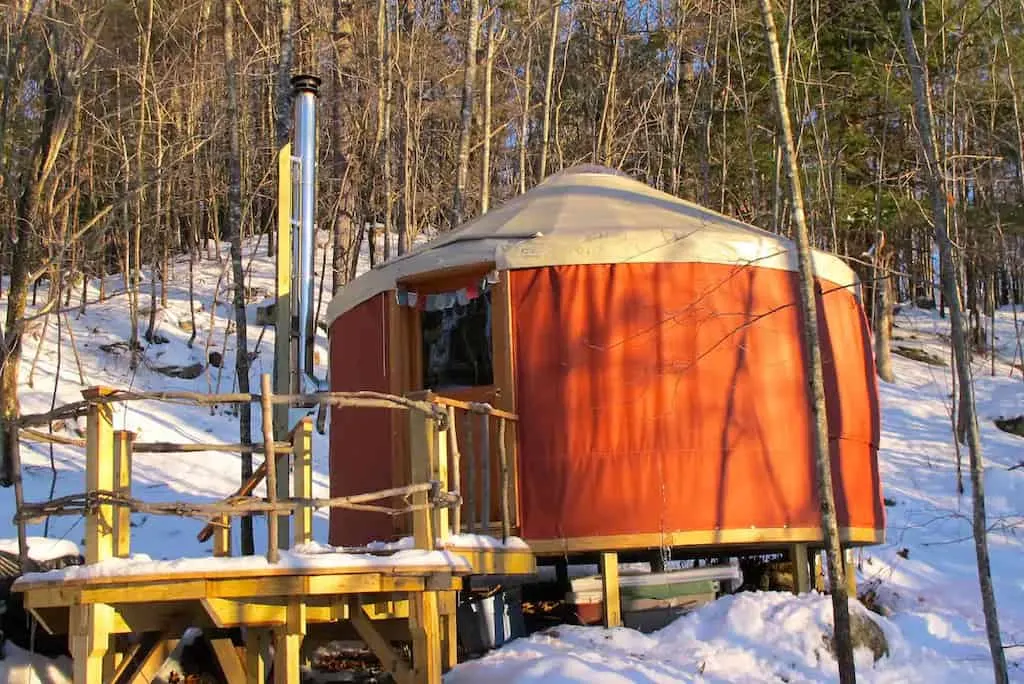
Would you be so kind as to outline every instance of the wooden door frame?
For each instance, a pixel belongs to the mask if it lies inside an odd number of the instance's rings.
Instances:
[[[398,304],[395,291],[386,292],[389,390],[392,394],[402,395],[421,390],[423,373],[422,334],[419,310]],[[494,386],[496,390],[495,407],[516,413],[515,362],[513,325],[513,310],[511,304],[510,271],[500,271],[498,281],[491,289],[491,348]],[[455,281],[485,274],[493,268],[493,264],[480,264],[469,267],[460,267],[411,276],[398,282],[402,286],[411,286],[425,292],[441,291]],[[406,416],[400,411],[393,411],[391,418],[392,442],[392,479],[395,486],[407,485],[411,476]],[[511,498],[513,527],[518,528],[520,520],[518,463],[516,425],[506,428],[506,448],[512,470],[513,493]],[[405,533],[408,521],[396,517],[396,533]]]

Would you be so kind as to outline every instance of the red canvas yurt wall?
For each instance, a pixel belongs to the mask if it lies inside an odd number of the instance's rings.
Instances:
[[[335,497],[381,490],[392,486],[392,448],[394,440],[391,411],[384,409],[349,408],[332,407],[331,412],[330,451],[330,496]],[[386,295],[380,294],[347,311],[333,323],[330,339],[330,386],[333,391],[389,391],[389,369],[387,359],[388,324]],[[376,539],[388,539],[393,532],[391,519],[381,514],[339,509],[331,509],[329,542],[336,545],[360,544]]]
[[[797,274],[791,271],[699,263],[556,266],[510,272],[515,353],[522,536],[529,541],[629,535],[633,543],[697,544],[817,538],[820,525],[811,451],[808,401],[796,290]],[[829,407],[829,428],[840,527],[858,529],[851,537],[873,542],[885,526],[876,459],[879,425],[873,358],[862,310],[852,292],[821,281],[824,316],[820,327]]]

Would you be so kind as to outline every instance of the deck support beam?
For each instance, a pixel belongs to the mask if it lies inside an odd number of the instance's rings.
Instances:
[[[802,594],[810,592],[810,568],[807,549],[807,544],[797,544],[790,545],[789,554],[792,567],[792,589],[794,594]]]
[[[602,588],[604,608],[605,627],[618,627],[622,625],[618,566],[618,554],[614,552],[602,552],[600,558],[600,567],[602,578]]]

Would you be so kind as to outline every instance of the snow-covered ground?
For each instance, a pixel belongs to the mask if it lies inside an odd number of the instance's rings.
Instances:
[[[889,617],[875,616],[889,640],[890,655],[876,663],[861,653],[858,672],[863,681],[900,682],[987,681],[991,676],[971,535],[969,494],[957,495],[950,413],[952,388],[949,369],[894,356],[896,383],[881,385],[882,419],[881,471],[888,518],[887,543],[858,553],[860,591],[872,590]],[[788,682],[833,681],[836,665],[822,643],[832,614],[828,597],[762,593],[723,598],[649,636],[623,629],[564,627],[513,642],[485,658],[460,665],[446,679],[450,682],[576,682],[783,681]],[[157,331],[168,342],[146,345],[145,362],[132,372],[126,351],[103,351],[100,347],[128,338],[127,302],[123,294],[61,319],[59,333],[53,316],[43,335],[42,320],[34,322],[26,339],[22,400],[25,413],[49,409],[60,367],[56,403],[78,400],[81,388],[96,384],[138,389],[233,390],[234,344],[229,272],[220,279],[224,264],[203,259],[196,268],[197,338],[192,348],[187,347],[189,314],[186,265],[176,264],[166,306],[157,312]],[[985,458],[992,565],[1012,680],[1024,682],[1024,637],[1024,542],[1017,531],[1024,518],[1023,440],[995,429],[992,418],[1024,414],[1024,378],[1009,365],[1017,345],[1012,311],[999,311],[995,326],[1000,357],[992,377],[988,358],[979,357],[974,366]],[[150,500],[207,501],[230,494],[238,485],[240,464],[237,455],[209,454],[137,454],[134,461],[135,495]],[[141,441],[238,441],[238,423],[229,406],[211,409],[135,402],[116,412],[115,427],[136,430]],[[39,501],[83,490],[83,455],[79,449],[31,444],[22,448],[27,499]],[[211,546],[195,540],[203,522],[135,514],[131,550],[158,559],[211,556]],[[257,293],[248,306],[250,351],[254,351],[252,382],[271,369],[273,329],[255,325],[256,306],[272,289],[273,263],[256,247],[248,251],[249,285]],[[906,309],[898,315],[895,345],[917,347],[948,360],[947,323],[933,312]],[[65,682],[66,664],[40,660],[9,646],[11,657],[0,665],[0,681]],[[208,349],[224,352],[223,376],[216,367],[191,380],[168,378],[154,368],[205,360]],[[30,534],[80,543],[84,528],[79,518],[65,517],[29,527]],[[314,496],[328,494],[326,438],[314,435]],[[12,490],[0,497],[0,537],[14,537]],[[326,542],[326,512],[315,516],[314,538]],[[67,328],[72,326],[84,377],[80,379]],[[322,376],[327,343],[322,335],[317,351]],[[85,429],[83,422],[58,427],[71,436]],[[258,550],[265,544],[265,526],[256,524]],[[108,294],[124,288],[113,277],[105,284]],[[31,384],[28,370],[37,351],[39,359]],[[98,282],[91,282],[90,299],[97,297]],[[216,309],[212,306],[218,282],[221,288]],[[259,435],[259,416],[254,414],[254,435]],[[964,451],[964,483],[970,484]]]

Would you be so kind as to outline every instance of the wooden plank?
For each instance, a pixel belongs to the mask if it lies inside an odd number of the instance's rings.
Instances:
[[[435,447],[437,440],[437,426],[432,418],[417,412],[408,412],[409,422],[411,471],[411,482],[416,483],[426,482],[431,479],[433,462],[436,457]],[[414,544],[417,549],[433,550],[435,546],[435,535],[437,531],[433,529],[434,519],[431,510],[416,510],[412,515]],[[418,492],[412,496],[412,505],[422,506],[428,504],[430,495],[426,492]]]
[[[528,549],[490,549],[450,546],[447,550],[451,553],[458,555],[467,560],[473,569],[472,574],[507,575],[530,575],[535,573],[537,568],[535,555]]]
[[[665,546],[679,546],[717,548],[729,545],[756,544],[783,547],[796,542],[821,542],[821,527],[783,527],[779,528],[765,528],[702,530],[568,538],[536,540],[525,539],[536,555],[559,556],[567,553],[596,552],[612,549],[620,551],[629,550],[656,549]],[[885,542],[885,531],[881,529],[843,527],[838,531],[843,544],[877,544]]]
[[[790,561],[792,565],[793,591],[796,594],[802,594],[810,591],[810,585],[809,562],[807,550],[807,544],[797,544],[790,545],[789,550]]]
[[[109,404],[94,404],[89,405],[87,417],[86,480],[86,490],[90,492],[99,491],[114,491],[114,468],[112,410]],[[85,558],[87,565],[112,558],[114,549],[113,526],[113,506],[105,503],[86,515]]]
[[[267,499],[272,504],[278,502],[278,469],[274,466],[277,464],[273,433],[273,416],[271,379],[269,374],[262,374],[261,379],[261,402],[262,424],[267,480]],[[268,531],[266,556],[268,563],[274,564],[278,562],[280,558],[278,533],[280,516],[275,512],[268,512],[266,516]]]
[[[270,639],[270,631],[262,628],[246,628],[244,635],[246,658],[246,666],[247,684],[266,684],[266,672]]]
[[[391,673],[399,684],[406,682],[411,682],[412,671],[405,659],[394,649],[390,643],[380,632],[377,627],[369,618],[358,601],[353,601],[350,605],[349,621],[360,637],[380,661],[383,669]]]
[[[447,432],[448,442],[448,452],[451,468],[450,479],[455,489],[461,493],[461,456],[458,443],[455,407],[447,406],[448,426]],[[462,529],[462,502],[452,510],[452,530],[454,534],[460,534]]]
[[[442,672],[446,672],[455,667],[458,663],[457,605],[457,593],[452,591],[439,592],[439,626],[441,638],[441,662]]]
[[[246,671],[245,666],[231,638],[227,637],[217,637],[208,641],[227,684],[246,684]]]
[[[221,515],[216,518],[216,524],[213,528],[214,530],[214,548],[213,552],[215,557],[230,557],[232,554],[232,537],[231,520],[229,516],[225,515]]]
[[[409,355],[417,351],[410,345],[408,313],[397,303],[393,290],[384,294],[385,315],[387,323],[386,357],[388,389],[392,395],[403,396],[412,389],[410,374]],[[409,458],[409,420],[401,411],[388,411],[391,434],[391,482],[393,486],[402,486],[409,483],[410,463]],[[409,530],[409,522],[407,516],[397,516],[393,522],[393,528],[396,534],[406,534]]]
[[[510,490],[511,486],[509,467],[507,456],[506,433],[506,422],[504,418],[499,418],[497,439],[500,475],[500,495],[502,538],[503,542],[507,540],[510,535],[511,523],[511,517],[510,504],[511,494]]]
[[[111,625],[113,621],[113,610],[111,606],[102,604],[72,606],[70,613],[70,647],[73,663],[73,684],[104,684],[104,673],[105,657],[109,648]]]
[[[274,684],[301,684],[301,645],[304,634],[293,633],[290,629],[282,628],[274,631],[274,637],[273,680]]]
[[[180,639],[178,635],[183,629],[177,629],[173,631],[168,630],[161,633],[146,654],[136,670],[129,680],[131,684],[151,684],[155,680],[161,669],[180,643]]]
[[[292,377],[292,359],[298,358],[297,340],[292,327],[292,303],[291,282],[293,265],[292,224],[292,145],[286,142],[278,152],[278,177],[277,198],[278,202],[276,259],[275,264],[275,331],[273,368],[274,392],[279,395],[289,394],[302,391],[297,378]],[[289,405],[281,404],[273,407],[273,427],[274,439],[287,442],[289,429]],[[281,498],[287,497],[287,486],[288,466],[286,462],[266,459],[275,465],[276,481],[280,490],[275,493]],[[278,521],[278,545],[286,547],[289,540],[287,519]]]
[[[307,417],[300,421],[293,432],[292,441],[293,476],[293,497],[301,499],[313,499],[312,482],[312,439],[313,423],[311,418]],[[294,534],[293,541],[294,545],[309,544],[312,540],[312,518],[313,512],[310,507],[301,507],[294,512]]]
[[[481,528],[481,532],[486,534],[486,530],[489,528],[491,511],[491,486],[492,482],[491,471],[491,449],[490,416],[485,413],[479,415],[481,429],[480,436],[481,446],[480,450],[481,460]]]
[[[515,362],[516,356],[514,333],[514,313],[511,299],[511,271],[501,272],[499,281],[492,289],[492,337],[494,368],[494,382],[498,393],[496,399],[497,407],[510,414],[506,419],[518,421]],[[518,528],[520,524],[517,445],[516,423],[514,422],[505,437],[507,456],[511,469],[512,490],[511,494],[512,506],[512,526]]]
[[[265,461],[259,465],[251,476],[236,490],[232,496],[227,498],[249,496],[262,481],[266,475],[266,463]],[[205,542],[211,538],[215,533],[217,527],[212,524],[207,524],[200,532],[197,536],[198,541]]]
[[[856,598],[858,594],[856,575],[856,564],[852,549],[844,548],[843,553],[845,576],[848,589],[848,593],[851,598]]]
[[[602,595],[604,603],[604,623],[606,627],[618,627],[622,625],[619,585],[618,554],[614,552],[602,552],[600,558],[600,564],[602,579]]]
[[[114,432],[114,494],[128,499],[131,495],[133,444],[135,440],[135,433],[127,430],[119,430]],[[114,519],[114,556],[121,558],[126,558],[130,556],[131,520],[131,509],[126,506],[118,506]]]
[[[413,680],[419,684],[441,684],[442,667],[441,662],[441,646],[440,619],[437,592],[428,591],[414,594],[410,597],[411,606],[409,624],[412,637],[413,669]]]
[[[439,431],[435,422],[432,420],[428,421],[435,427],[430,434],[432,441],[431,447],[428,452],[430,471],[430,479],[439,483],[440,492],[445,493],[449,491],[448,455],[448,441],[446,435]],[[433,524],[434,536],[443,546],[451,535],[450,516],[450,509],[446,507],[434,507],[433,512]]]

